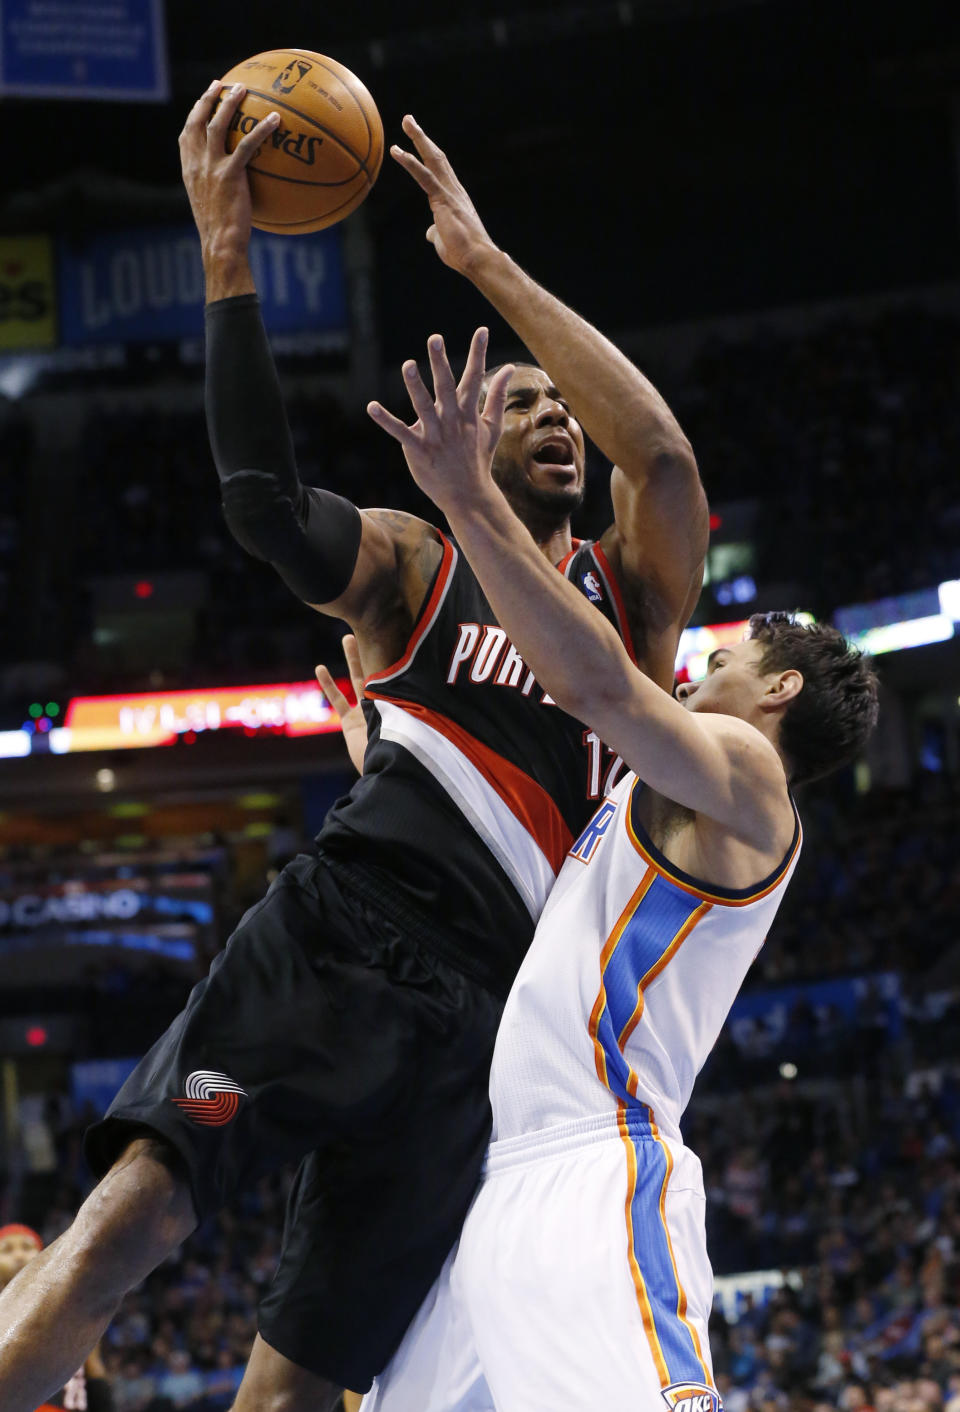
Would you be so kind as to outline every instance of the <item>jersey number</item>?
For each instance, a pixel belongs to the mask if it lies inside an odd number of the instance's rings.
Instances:
[[[584,731],[583,742],[587,752],[587,798],[598,799],[609,793],[617,783],[624,769],[623,758],[604,745],[596,733],[592,731]]]

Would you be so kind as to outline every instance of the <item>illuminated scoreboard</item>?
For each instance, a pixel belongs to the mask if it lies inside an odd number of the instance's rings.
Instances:
[[[51,725],[45,733],[49,751],[56,755],[83,751],[170,746],[180,739],[191,742],[204,733],[233,730],[251,736],[265,733],[293,737],[340,732],[339,718],[315,682],[304,681],[246,686],[73,698],[67,707],[62,726]],[[0,740],[0,753],[31,754],[31,731],[5,732],[6,736],[24,736],[25,749],[3,752]],[[349,696],[349,683],[344,679],[337,684]]]

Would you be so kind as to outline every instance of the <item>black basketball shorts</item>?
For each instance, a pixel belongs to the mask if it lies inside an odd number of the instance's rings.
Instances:
[[[182,1012],[122,1087],[104,1119],[86,1133],[86,1154],[96,1175],[105,1172],[134,1135],[146,1128],[170,1141],[184,1162],[200,1221],[263,1174],[295,1160],[301,1163],[290,1199],[279,1267],[260,1309],[260,1333],[273,1348],[303,1367],[344,1386],[364,1391],[389,1359],[456,1240],[479,1178],[489,1132],[488,1071],[503,999],[440,957],[395,903],[363,891],[334,863],[301,854],[282,871],[261,902],[249,910]]]

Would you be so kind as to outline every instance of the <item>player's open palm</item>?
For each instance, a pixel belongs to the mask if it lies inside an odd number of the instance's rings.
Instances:
[[[391,146],[391,155],[417,182],[427,195],[434,221],[427,232],[427,239],[432,242],[443,262],[461,273],[467,273],[472,260],[484,249],[495,248],[465,188],[458,178],[444,152],[428,136],[409,114],[402,119],[402,130],[413,142],[420,159],[396,145]]]
[[[417,484],[441,509],[453,503],[461,505],[490,491],[492,458],[501,434],[508,382],[514,370],[510,364],[498,370],[489,381],[481,409],[488,330],[480,327],[473,335],[463,377],[456,384],[440,335],[432,335],[427,342],[434,387],[432,399],[413,359],[403,364],[404,382],[418,420],[409,427],[375,401],[368,404],[368,413],[375,422],[400,443],[409,468]]]

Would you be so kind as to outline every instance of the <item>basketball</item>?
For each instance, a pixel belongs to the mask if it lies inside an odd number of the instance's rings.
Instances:
[[[249,164],[253,225],[260,230],[281,234],[297,234],[320,230],[341,221],[362,203],[377,178],[384,152],[383,126],[376,106],[364,84],[346,67],[323,55],[305,49],[281,49],[261,53],[233,67],[222,79],[225,86],[241,82],[247,89],[227,136],[228,151],[269,112],[278,111],[281,121]]]

